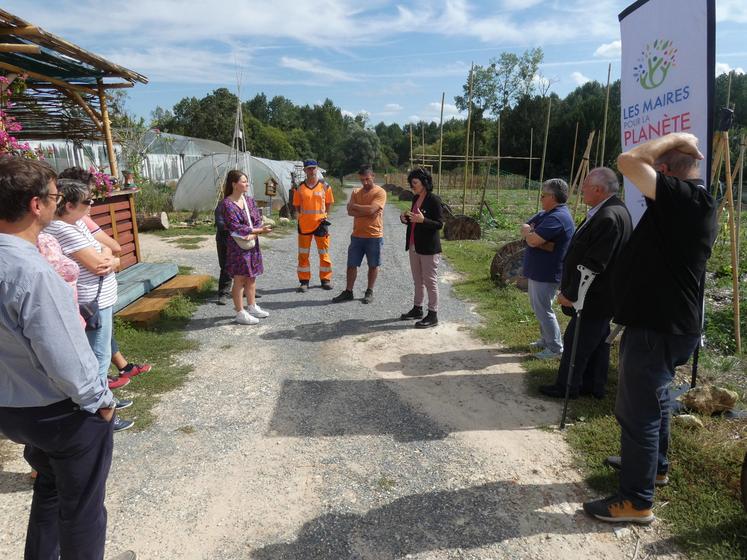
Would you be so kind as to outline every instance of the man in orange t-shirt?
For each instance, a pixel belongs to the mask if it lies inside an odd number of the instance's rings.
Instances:
[[[368,282],[362,303],[367,304],[373,300],[373,290],[381,260],[381,254],[383,243],[383,212],[386,201],[386,191],[381,187],[375,184],[375,175],[370,165],[362,165],[359,171],[359,177],[362,187],[353,191],[347,205],[347,214],[354,217],[354,226],[348,251],[346,281],[346,289],[331,300],[335,303],[354,300],[353,289],[357,276],[357,269],[362,265],[364,254],[368,265]]]

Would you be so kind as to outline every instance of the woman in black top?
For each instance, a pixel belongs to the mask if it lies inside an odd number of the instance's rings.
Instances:
[[[414,169],[408,176],[408,182],[415,195],[411,210],[400,215],[401,222],[407,225],[405,249],[408,250],[414,286],[414,307],[408,312],[401,315],[401,319],[422,319],[415,323],[415,328],[427,328],[436,326],[438,322],[437,314],[438,308],[438,281],[437,272],[441,250],[439,231],[443,226],[442,207],[440,198],[432,193],[433,185],[431,175],[423,169]],[[428,294],[428,314],[423,319],[423,303],[426,290]]]

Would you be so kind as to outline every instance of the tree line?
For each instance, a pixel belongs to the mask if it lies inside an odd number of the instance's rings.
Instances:
[[[599,140],[603,126],[606,86],[593,80],[578,87],[563,98],[549,91],[553,80],[546,78],[538,71],[543,55],[541,49],[531,49],[520,55],[505,52],[484,66],[474,66],[473,71],[471,107],[469,103],[469,78],[464,81],[463,94],[454,98],[457,108],[471,111],[470,151],[477,155],[494,156],[498,154],[500,129],[500,155],[525,159],[503,159],[500,170],[525,175],[529,169],[529,153],[538,158],[542,153],[547,112],[550,106],[550,124],[546,153],[545,176],[569,176],[576,137],[576,168],[591,131],[598,131],[590,153],[592,165],[613,165],[620,148],[620,80],[611,84],[604,155]],[[313,158],[335,176],[352,172],[363,162],[372,162],[380,172],[406,169],[410,165],[411,128],[414,160],[418,163],[421,154],[437,154],[439,150],[439,123],[425,121],[409,124],[371,124],[366,115],[348,116],[328,98],[321,104],[300,106],[283,96],[267,97],[265,93],[258,93],[251,99],[241,103],[245,124],[246,149],[261,157],[289,160]],[[219,88],[201,98],[185,97],[168,110],[158,107],[152,112],[150,125],[166,132],[209,139],[231,144],[238,100],[227,88]],[[453,118],[443,123],[443,153],[464,155],[467,123],[465,118]],[[735,128],[747,130],[747,75],[733,75],[729,100],[736,105]],[[715,107],[722,107],[726,102],[728,75],[721,75],[716,80]],[[445,170],[455,170],[464,164],[451,158],[442,165]],[[735,155],[738,150],[739,134],[733,131],[731,136]],[[534,160],[532,177],[538,177],[538,160]]]

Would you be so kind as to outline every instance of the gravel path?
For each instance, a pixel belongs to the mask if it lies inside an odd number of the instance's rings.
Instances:
[[[641,555],[674,558],[654,527],[615,534],[610,526],[592,522],[578,512],[579,502],[590,495],[580,480],[561,435],[535,427],[556,423],[560,407],[526,395],[519,357],[479,343],[467,331],[478,320],[466,305],[453,297],[445,280],[454,276],[446,266],[442,272],[440,327],[419,332],[397,317],[412,305],[412,288],[397,209],[387,208],[385,257],[372,305],[355,301],[333,306],[329,299],[343,287],[346,246],[352,223],[339,204],[333,215],[332,254],[336,284],[334,292],[322,291],[315,279],[308,294],[295,294],[295,235],[263,242],[266,273],[260,278],[261,306],[272,314],[257,326],[236,326],[230,306],[202,305],[189,325],[189,335],[200,341],[200,349],[177,358],[195,367],[185,388],[164,398],[156,410],[159,419],[147,431],[118,434],[108,490],[109,550],[136,549],[141,559],[370,559],[631,558],[641,538]],[[0,474],[0,555],[20,559],[30,495],[20,452]],[[199,250],[179,250],[156,236],[142,235],[140,243],[148,260],[171,260],[194,267],[195,272],[217,274],[213,241],[208,237]],[[361,298],[365,273],[361,274],[355,295]]]

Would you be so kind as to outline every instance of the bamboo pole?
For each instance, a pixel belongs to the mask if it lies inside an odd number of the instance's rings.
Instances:
[[[485,199],[487,187],[488,180],[490,175],[490,170],[491,164],[489,163],[486,170],[484,182],[483,184],[481,200],[479,213],[479,217],[481,220],[483,211],[483,206],[486,205]]]
[[[103,131],[105,139],[109,161],[111,174],[113,178],[118,178],[118,166],[112,138],[111,124],[108,111],[105,91],[101,79],[97,80],[98,86],[98,92],[100,104],[101,122],[103,126]]]
[[[532,162],[533,164],[533,127],[530,130],[530,140],[529,161],[527,181],[527,190],[530,190],[531,186]]]
[[[608,71],[605,106],[603,122],[603,126],[601,138],[601,160],[597,159],[597,166],[604,166],[604,160],[608,115],[609,106],[610,90],[611,62],[608,66]]]
[[[75,90],[63,90],[63,93],[69,97],[85,111],[99,131],[104,132],[101,115],[94,110]]]
[[[598,136],[596,136],[595,141],[595,149],[594,166],[592,167],[598,167],[600,142]]]
[[[747,136],[743,133],[741,137],[740,147],[739,166],[738,194],[737,201],[736,222],[737,256],[741,257],[741,218],[743,194],[743,175],[744,169],[745,151],[747,147]]]
[[[422,154],[422,163],[424,167],[425,165],[425,121],[422,121],[421,125],[422,139],[422,144],[421,148]]]
[[[98,94],[96,90],[92,88],[78,85],[70,84],[62,80],[42,74],[21,68],[17,66],[3,62],[0,62],[0,68],[1,68],[20,75],[26,75],[34,79],[50,83],[65,89],[74,90],[94,95]]]
[[[413,168],[413,138],[412,123],[410,123],[409,128],[410,150],[410,170],[414,169]]]
[[[473,80],[473,75],[474,63],[472,63],[469,76],[468,112],[466,132],[465,143],[465,159],[464,180],[462,202],[462,214],[465,214],[466,200],[466,196],[468,175],[469,143],[470,139],[471,117],[472,94]]]
[[[549,133],[549,128],[552,102],[552,98],[548,96],[548,103],[546,123],[541,163],[540,176],[539,183],[542,184],[544,180],[544,170],[546,158],[546,150],[548,141]],[[541,186],[538,188],[537,203],[537,212],[540,208],[540,201],[542,189]]]
[[[572,184],[574,176],[575,158],[575,154],[577,149],[578,131],[579,127],[579,123],[577,120],[575,131],[573,148],[571,162],[571,168],[569,176],[569,180]],[[569,196],[571,194],[569,191]]]
[[[726,172],[726,190],[727,206],[729,214],[728,223],[730,234],[730,242],[732,266],[733,300],[734,326],[736,349],[737,354],[741,354],[740,312],[739,289],[738,258],[736,251],[735,210],[733,196],[733,180],[731,170],[728,131],[722,132],[722,148],[724,151],[724,157]]]
[[[37,54],[41,54],[41,47],[38,45],[23,44],[9,43],[0,43],[0,52],[7,53]]]
[[[472,158],[470,166],[470,189],[474,189],[474,171],[476,152],[475,154],[476,146],[476,133],[477,132],[473,131],[472,136]]]
[[[497,121],[497,157],[496,161],[497,169],[497,175],[496,192],[500,191],[500,178],[501,180],[500,171],[501,149],[501,127],[500,116],[498,116]]]
[[[575,185],[576,191],[576,199],[573,214],[574,220],[576,215],[581,197],[580,189],[583,182],[588,174],[590,165],[590,155],[596,131],[592,131],[589,135],[584,153],[583,152],[582,160],[577,171],[577,173],[569,190],[569,196],[573,191]]]
[[[442,96],[440,114],[440,122],[439,129],[440,127],[439,149],[438,176],[437,191],[440,195],[441,187],[442,161],[443,159],[443,117],[445,96],[445,92],[442,92]]]

